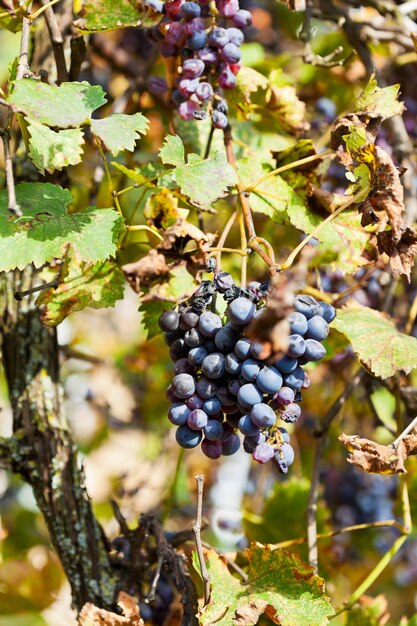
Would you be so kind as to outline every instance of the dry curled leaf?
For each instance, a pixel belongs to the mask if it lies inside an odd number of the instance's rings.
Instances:
[[[235,617],[233,620],[233,626],[250,626],[255,625],[258,623],[260,615],[264,613],[268,604],[265,600],[255,599],[257,600],[252,600],[249,604],[242,606],[237,609],[235,613]],[[274,613],[276,612],[271,607]]]
[[[390,258],[390,264],[393,274],[397,278],[401,275],[406,275],[410,282],[411,271],[414,265],[415,257],[417,254],[417,232],[412,228],[406,227],[401,236],[400,241],[394,242],[391,231],[384,231],[377,234],[378,249],[380,253],[385,252]]]
[[[393,474],[406,473],[404,462],[408,456],[417,454],[417,435],[410,434],[402,439],[395,448],[393,445],[386,446],[361,437],[357,435],[347,435],[343,433],[339,436],[339,440],[349,452],[348,462],[369,473],[388,474]]]
[[[170,269],[163,254],[159,253],[155,250],[151,249],[148,254],[137,261],[129,264],[125,264],[122,268],[131,287],[132,287],[138,294],[142,287],[147,287],[155,281],[160,278],[168,275]]]
[[[144,623],[140,616],[139,608],[134,598],[122,591],[118,597],[118,604],[123,612],[123,616],[117,614],[97,607],[92,603],[86,603],[79,614],[78,621],[78,626],[144,626]]]

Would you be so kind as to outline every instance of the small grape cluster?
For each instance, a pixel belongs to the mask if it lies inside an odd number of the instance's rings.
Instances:
[[[250,26],[252,19],[251,12],[239,8],[239,0],[215,0],[215,2],[186,0],[168,0],[161,6],[164,16],[157,29],[157,38],[163,36],[160,46],[160,53],[162,57],[178,59],[173,86],[170,96],[173,105],[177,107],[179,115],[184,120],[205,119],[210,112],[213,126],[224,130],[228,124],[227,114],[228,106],[222,95],[223,90],[235,88],[236,84],[236,75],[240,69],[241,53],[240,47],[244,40],[244,35],[241,29]],[[167,82],[156,79],[150,85],[150,90],[161,95],[168,89]]]
[[[285,428],[277,426],[277,414],[286,423],[295,423],[300,415],[301,390],[309,388],[310,380],[302,366],[308,362],[321,360],[326,351],[321,342],[329,332],[328,324],[335,318],[335,309],[327,303],[319,302],[309,295],[296,295],[294,302],[294,310],[288,317],[290,331],[287,353],[277,358],[272,354],[269,342],[248,339],[246,331],[253,319],[263,312],[268,285],[251,282],[245,290],[237,287],[229,273],[217,272],[213,281],[205,281],[191,298],[177,309],[167,310],[160,316],[159,323],[170,349],[170,357],[174,364],[174,377],[167,391],[167,397],[171,403],[168,413],[169,420],[177,426],[176,439],[179,445],[185,448],[194,448],[200,444],[204,454],[212,459],[234,454],[240,447],[239,433],[243,435],[243,447],[259,464],[271,460],[282,473],[286,473],[295,458],[288,432]],[[228,304],[224,320],[209,308],[218,292],[222,294]]]

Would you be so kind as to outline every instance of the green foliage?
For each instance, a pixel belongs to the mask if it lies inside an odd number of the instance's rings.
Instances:
[[[375,598],[366,598],[360,606],[356,606],[347,612],[345,626],[381,626],[381,624],[386,623],[387,613],[387,599],[382,595]]]
[[[117,114],[112,114],[102,119],[97,120],[95,119],[91,120],[91,130],[94,135],[98,136],[110,152],[115,156],[122,150],[126,150],[133,151],[135,147],[135,141],[140,138],[140,134],[145,134],[148,128],[149,121],[139,112],[133,115]]]
[[[232,626],[240,621],[247,626],[257,624],[260,615],[265,613],[273,622],[282,626],[325,626],[334,612],[324,593],[324,581],[315,575],[313,568],[303,563],[297,555],[268,546],[257,544],[245,552],[249,562],[248,580],[244,583],[232,576],[222,558],[213,551],[208,552],[207,567],[210,575],[211,593],[210,603],[200,611],[200,622],[202,626],[214,624],[221,626]]]
[[[93,86],[86,82],[79,82],[63,83],[59,86],[51,85],[31,79],[22,79],[14,82],[14,88],[8,99],[14,110],[23,114],[29,118],[47,126],[66,128],[76,127],[89,122],[93,111],[105,104],[106,100],[104,92],[100,86]]]
[[[417,366],[417,339],[401,333],[397,330],[393,321],[383,314],[370,308],[357,305],[352,305],[339,311],[337,317],[332,323],[332,327],[345,335],[352,345],[354,352],[365,367],[375,375],[384,379],[394,375],[400,370],[408,373]]]
[[[182,165],[185,161],[185,152],[183,142],[181,138],[177,135],[167,135],[164,140],[164,143],[162,147],[159,152],[160,160],[161,158],[162,163],[169,165],[178,166]]]
[[[401,115],[404,110],[404,105],[398,99],[400,89],[400,85],[398,84],[383,88],[378,87],[375,74],[372,74],[367,85],[358,99],[355,104],[354,113],[364,113],[374,118],[380,118],[384,120],[397,115]]]
[[[139,27],[148,28],[157,24],[160,19],[160,14],[144,8],[140,8],[137,4],[128,0],[118,0],[116,3],[111,0],[90,0],[90,2],[83,3],[82,13],[83,17],[76,22],[77,29],[83,34],[93,33],[98,31],[102,32],[121,28],[132,27]]]
[[[96,308],[111,307],[115,305],[116,301],[123,298],[125,281],[124,274],[115,263],[108,261],[93,264],[80,262],[73,258],[69,258],[66,262],[66,267],[61,276],[61,282],[56,289],[51,288],[42,292],[37,301],[38,305],[43,305],[42,314],[43,321],[46,325],[54,326],[60,323],[72,312],[81,310],[87,307]]]
[[[80,163],[82,159],[84,138],[81,130],[77,129],[61,130],[57,132],[44,125],[32,120],[27,127],[30,135],[29,144],[29,156],[37,169],[43,174],[46,172],[52,173],[56,170],[62,170],[63,167]]]
[[[0,190],[0,270],[5,271],[16,268],[22,269],[31,262],[38,268],[55,257],[61,257],[68,245],[80,260],[91,262],[102,261],[115,254],[117,242],[123,230],[123,221],[114,209],[90,207],[81,212],[70,214],[67,209],[72,200],[70,192],[58,186],[47,183],[22,183],[16,187],[17,202],[23,214],[22,218],[13,218],[7,210],[8,198],[6,190]]]

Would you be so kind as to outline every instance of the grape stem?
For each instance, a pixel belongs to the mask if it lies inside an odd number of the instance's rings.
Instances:
[[[335,155],[334,150],[330,149],[322,153],[313,155],[303,158],[277,168],[267,173],[256,181],[256,182],[248,186],[243,190],[246,192],[251,192],[257,187],[265,181],[274,176],[283,172],[314,161],[316,160]]]
[[[204,607],[208,604],[210,600],[211,591],[210,586],[210,576],[205,562],[201,537],[202,517],[203,491],[204,479],[204,475],[201,474],[194,477],[197,484],[197,512],[196,521],[193,527],[193,531],[195,536],[195,541],[197,549],[197,553],[200,566],[201,576],[204,583]]]
[[[224,141],[228,163],[232,166],[237,176],[237,182],[236,187],[238,191],[242,212],[243,220],[246,227],[248,237],[247,242],[247,246],[259,255],[269,267],[271,274],[275,274],[278,270],[274,258],[269,256],[261,247],[260,240],[264,246],[266,240],[258,238],[256,232],[254,225],[253,218],[245,188],[240,178],[235,159],[233,148],[233,140],[230,126],[224,130]],[[273,249],[269,245],[269,250]]]
[[[217,244],[216,248],[213,249],[209,252],[217,252],[216,259],[216,263],[219,271],[221,267],[221,256],[222,252],[231,251],[235,252],[235,250],[230,248],[225,248],[224,245],[231,229],[236,219],[237,215],[237,211],[234,211],[225,226]]]

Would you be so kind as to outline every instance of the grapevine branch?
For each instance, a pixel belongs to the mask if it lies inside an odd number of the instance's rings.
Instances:
[[[58,84],[62,82],[68,81],[69,77],[65,59],[63,43],[64,43],[63,39],[52,5],[45,0],[41,0],[42,8],[43,9],[48,30],[52,45],[52,49],[57,70],[57,80]]]

